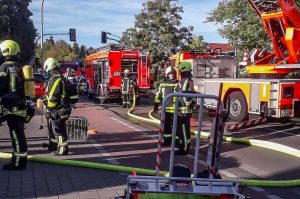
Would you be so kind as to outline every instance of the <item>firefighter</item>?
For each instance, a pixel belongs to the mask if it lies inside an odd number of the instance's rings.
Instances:
[[[192,107],[194,103],[192,99],[190,98],[180,98],[179,103],[179,112],[177,126],[178,139],[177,141],[179,148],[177,152],[177,154],[181,155],[185,155],[189,153],[191,140],[190,125],[190,121],[192,114]],[[187,93],[195,91],[194,90],[192,77],[191,68],[191,63],[187,62],[181,62],[178,66],[181,79],[179,83],[179,91]]]
[[[122,81],[121,87],[122,95],[122,105],[123,103],[122,107],[125,108],[130,106],[130,89],[131,85],[132,81],[131,83],[130,73],[129,69],[125,69],[124,71],[124,75]]]
[[[64,76],[65,78],[66,84],[66,88],[68,95],[70,99],[71,106],[74,108],[75,108],[75,104],[77,103],[79,99],[79,95],[77,82],[77,78],[75,72],[75,70],[70,68],[67,68],[67,71]]]
[[[154,106],[154,112],[158,113],[158,108],[162,103],[165,97],[169,94],[177,92],[178,83],[176,79],[176,72],[174,68],[170,66],[166,68],[165,73],[165,81],[160,84],[159,88],[154,101],[155,105]],[[165,121],[163,137],[164,139],[164,146],[170,146],[171,144],[171,137],[172,133],[173,121],[175,107],[174,98],[169,101],[166,107],[165,112]]]
[[[9,40],[4,40],[0,45],[0,50],[3,56],[4,63],[1,64],[0,69],[0,94],[2,110],[3,117],[7,122],[9,129],[12,142],[12,155],[10,163],[3,166],[3,170],[22,170],[26,168],[27,158],[27,143],[24,131],[24,125],[26,116],[27,118],[26,103],[25,93],[24,86],[24,76],[20,62],[20,50],[19,46],[15,41]]]
[[[71,113],[70,101],[69,97],[66,92],[66,83],[64,79],[60,70],[60,66],[57,60],[53,58],[49,58],[44,62],[44,67],[45,71],[49,74],[50,78],[47,88],[45,103],[46,107],[46,113],[45,115],[47,119],[48,123],[48,130],[49,136],[48,134],[49,141],[48,150],[54,153],[53,155],[68,155],[68,144],[66,128],[66,121]]]

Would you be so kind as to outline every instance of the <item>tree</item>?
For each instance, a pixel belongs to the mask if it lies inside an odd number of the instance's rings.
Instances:
[[[205,51],[207,46],[207,45],[204,41],[204,40],[203,36],[193,36],[192,40],[189,46],[190,49],[195,50]]]
[[[79,57],[80,59],[84,59],[87,54],[87,50],[86,46],[82,45],[81,45],[79,53]]]
[[[130,46],[141,47],[146,50],[150,52],[152,63],[157,64],[162,61],[165,56],[168,56],[170,49],[175,47],[179,47],[183,49],[189,49],[188,45],[191,41],[192,37],[191,31],[194,30],[192,26],[185,27],[181,27],[181,22],[182,18],[179,14],[183,13],[183,7],[175,5],[179,0],[149,0],[143,4],[142,12],[135,16],[135,23],[133,28],[129,28],[124,32],[121,40],[125,45]]]
[[[74,42],[73,44],[73,48],[72,49],[75,55],[77,55],[79,58],[80,50],[78,43]]]
[[[258,47],[265,47],[270,45],[270,40],[264,28],[260,19],[250,7],[247,0],[223,0],[219,3],[218,7],[212,10],[207,18],[207,22],[214,22],[221,26],[218,30],[221,36],[229,40],[230,43],[241,53],[246,49],[250,49]],[[299,6],[300,0],[294,0]]]
[[[34,52],[34,41],[36,34],[32,20],[29,18],[33,15],[28,9],[29,4],[32,0],[0,0],[0,40],[4,40],[9,39],[16,41],[20,45],[21,53],[21,63],[28,63],[30,60]]]

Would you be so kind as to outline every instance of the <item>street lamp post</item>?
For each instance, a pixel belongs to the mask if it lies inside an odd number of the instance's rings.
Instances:
[[[43,59],[43,38],[44,34],[43,25],[43,10],[44,0],[42,0],[41,5],[41,51],[40,60],[42,67],[42,74],[44,74]]]

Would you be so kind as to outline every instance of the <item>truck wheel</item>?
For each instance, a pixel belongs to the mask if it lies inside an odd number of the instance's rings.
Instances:
[[[232,92],[229,96],[230,102],[229,112],[229,116],[230,120],[237,122],[240,122],[245,120],[248,116],[247,103],[245,98],[242,92],[240,91],[234,91],[236,92]]]

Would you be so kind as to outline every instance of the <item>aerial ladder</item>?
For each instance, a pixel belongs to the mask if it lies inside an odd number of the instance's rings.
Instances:
[[[267,32],[271,40],[273,46],[274,52],[261,53],[262,56],[252,65],[247,66],[250,75],[255,78],[282,78],[288,74],[300,68],[299,60],[300,54],[300,13],[299,9],[293,0],[248,0],[249,3],[258,16],[261,18],[263,25]]]

